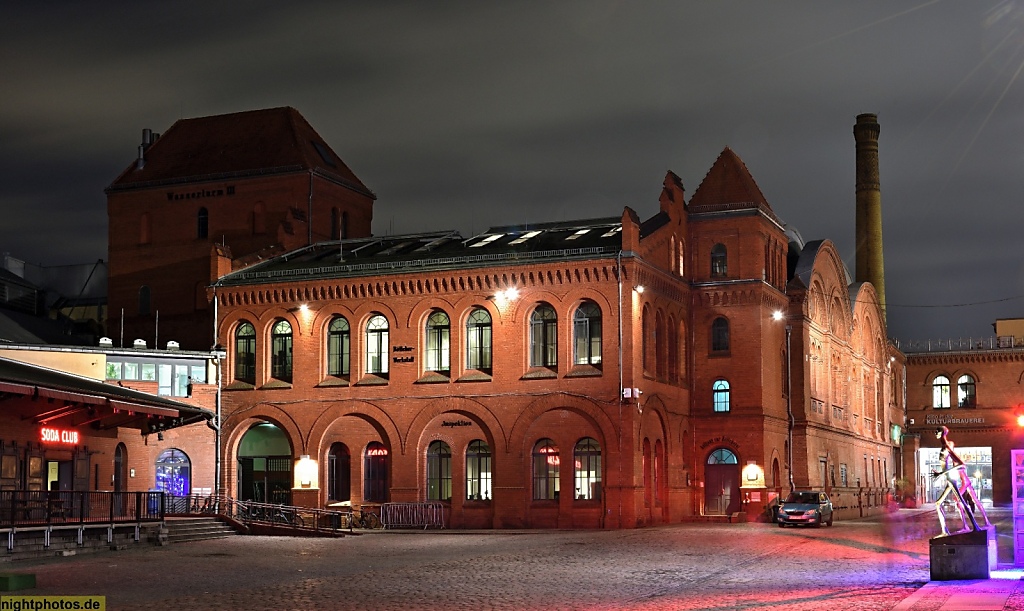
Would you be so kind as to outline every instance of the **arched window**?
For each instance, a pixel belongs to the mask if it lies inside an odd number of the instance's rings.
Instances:
[[[209,228],[208,215],[208,211],[205,207],[201,207],[198,211],[197,216],[197,238],[202,239],[206,239],[208,236]]]
[[[451,454],[450,447],[442,441],[432,441],[429,446],[427,454],[427,500],[451,501],[452,480],[451,473]]]
[[[680,337],[678,333],[678,328],[674,318],[669,318],[669,336],[667,337],[668,347],[668,361],[669,381],[675,383],[679,381],[679,362],[678,358]]]
[[[371,374],[382,375],[388,373],[389,332],[388,320],[383,316],[378,314],[371,317],[366,326],[366,371]]]
[[[374,441],[367,445],[364,461],[364,501],[371,502],[387,502],[387,464],[388,450],[382,443]]]
[[[602,346],[602,329],[601,312],[599,306],[591,301],[585,301],[577,309],[573,317],[574,329],[574,359],[576,364],[584,364],[596,366],[600,365],[602,360],[601,350]]]
[[[601,500],[601,449],[599,443],[594,439],[588,437],[580,440],[576,445],[574,451],[574,476],[575,496],[576,500]]]
[[[351,457],[349,449],[344,443],[336,442],[331,445],[328,456],[327,490],[328,499],[336,501],[349,501],[351,497]]]
[[[150,287],[146,285],[142,285],[139,289],[138,294],[138,316],[148,316],[151,312],[151,292]]]
[[[350,374],[350,329],[348,321],[342,316],[333,318],[328,328],[327,352],[328,356],[328,375],[345,378]]]
[[[428,319],[426,326],[426,349],[425,370],[430,371],[443,372],[447,373],[450,369],[450,321],[448,315],[442,311],[434,311]]]
[[[932,384],[933,398],[933,407],[937,409],[950,408],[950,381],[948,377],[940,375],[935,377]]]
[[[559,489],[559,455],[558,448],[551,439],[544,438],[537,442],[533,449],[532,460],[533,500],[553,500],[558,499]]]
[[[474,369],[490,373],[492,366],[492,331],[491,318],[488,312],[480,307],[471,312],[466,323],[466,349],[467,353],[466,362],[467,369]]]
[[[330,226],[330,240],[338,240],[340,235],[340,218],[339,209],[336,207],[332,207],[331,211]]]
[[[348,227],[349,225],[349,216],[347,211],[343,211],[341,218],[340,239],[348,239],[349,235]]]
[[[664,462],[662,440],[656,439],[654,446],[653,471],[653,493],[655,506],[661,506],[661,489],[664,477],[663,474]]]
[[[530,338],[530,366],[537,367],[557,368],[557,316],[553,308],[546,304],[540,304],[531,315]]]
[[[491,492],[492,473],[491,464],[491,452],[487,443],[481,440],[474,440],[469,444],[466,454],[466,500],[483,500],[488,501],[492,499]]]
[[[650,373],[652,362],[651,351],[651,346],[649,340],[651,330],[650,315],[650,311],[646,304],[643,308],[641,316],[641,362],[644,373]]]
[[[718,317],[713,321],[711,331],[711,348],[713,352],[726,352],[730,350],[730,330],[729,321],[723,317]]]
[[[714,412],[730,412],[730,386],[728,382],[724,380],[716,380],[713,384],[713,406]]]
[[[964,374],[958,380],[958,407],[976,407],[976,398],[975,394],[976,386],[974,378],[970,375]]]
[[[248,322],[241,322],[236,330],[235,337],[235,380],[255,385],[256,347],[256,335],[253,325]]]
[[[724,448],[720,448],[712,452],[709,456],[707,462],[708,465],[723,464],[738,464],[738,460],[734,453],[729,450]]]
[[[272,353],[271,374],[273,378],[287,382],[292,382],[292,329],[290,323],[284,320],[278,320],[272,328]]]
[[[191,493],[190,460],[185,453],[177,449],[169,449],[161,452],[155,462],[155,488],[173,496],[186,496]]]
[[[711,254],[711,276],[716,278],[721,277],[725,277],[728,275],[727,260],[727,250],[725,244],[717,243],[712,247]]]
[[[648,438],[644,438],[642,446],[642,463],[644,502],[644,507],[650,507],[652,500],[652,467],[651,462],[652,456],[650,440]]]
[[[666,380],[668,363],[667,336],[665,326],[665,318],[662,311],[658,310],[655,315],[655,335],[654,339],[655,349],[655,367],[657,380]]]

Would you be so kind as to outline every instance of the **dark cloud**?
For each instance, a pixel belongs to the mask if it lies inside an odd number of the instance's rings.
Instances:
[[[654,213],[664,172],[675,171],[691,195],[725,145],[739,153],[778,215],[809,239],[831,238],[853,268],[854,154],[852,126],[859,112],[879,114],[890,334],[908,339],[990,335],[993,318],[1024,315],[1024,267],[1017,246],[1024,121],[1024,11],[1010,2],[892,1],[763,3],[734,0],[713,2],[376,2],[248,3],[244,12],[230,2],[154,3],[25,3],[8,8],[0,28],[0,68],[5,84],[0,110],[0,203],[7,219],[0,227],[0,250],[32,262],[56,265],[105,258],[105,188],[134,157],[142,128],[164,131],[177,119],[283,105],[297,107],[377,196],[375,233],[455,228],[467,234],[493,225],[618,215],[627,204],[645,217]]]

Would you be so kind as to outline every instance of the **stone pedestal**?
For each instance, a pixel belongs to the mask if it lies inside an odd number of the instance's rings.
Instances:
[[[985,579],[990,578],[990,542],[995,540],[995,527],[988,527],[975,531],[937,536],[930,539],[930,579],[934,581]]]

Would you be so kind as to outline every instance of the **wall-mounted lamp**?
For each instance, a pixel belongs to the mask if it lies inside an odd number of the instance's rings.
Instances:
[[[636,285],[638,286],[634,287],[634,291],[638,294],[643,294],[645,289],[646,288],[642,285]]]
[[[486,298],[500,305],[511,302],[517,299],[519,295],[518,290],[514,287],[510,287],[504,290],[499,290],[494,294]]]
[[[316,462],[311,459],[309,455],[301,455],[295,466],[295,487],[300,488],[311,488],[313,484],[318,478],[318,466]]]

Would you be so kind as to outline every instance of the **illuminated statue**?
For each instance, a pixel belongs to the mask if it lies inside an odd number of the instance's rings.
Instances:
[[[954,444],[948,440],[949,428],[942,426],[934,432],[941,443],[939,457],[943,470],[932,474],[935,479],[945,478],[945,488],[935,501],[936,509],[943,534],[949,534],[942,506],[951,493],[962,522],[964,531],[981,529],[974,515],[979,511],[986,527],[991,525],[980,501],[966,472],[966,463],[954,452]]]

